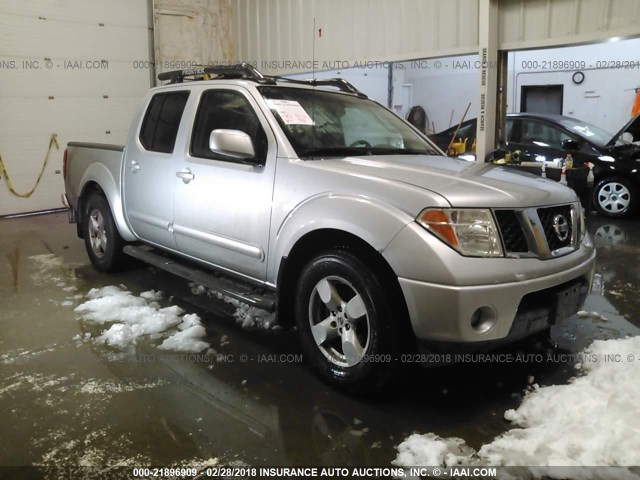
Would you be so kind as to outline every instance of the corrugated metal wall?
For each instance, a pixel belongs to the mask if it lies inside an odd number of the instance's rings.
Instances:
[[[613,37],[635,36],[640,34],[640,0],[499,0],[499,28],[501,49],[507,50],[542,47],[598,41]]]
[[[389,61],[473,53],[477,52],[478,38],[478,0],[232,0],[233,15],[232,28],[235,59],[253,62],[266,72],[285,72],[308,71],[313,59],[319,69],[347,68],[347,64],[371,60],[385,60]],[[640,35],[640,0],[499,0],[499,35],[501,49],[521,49],[597,41],[616,36]]]
[[[265,71],[310,71],[306,67],[314,59],[320,69],[348,68],[345,62],[353,63],[374,60],[395,60],[459,54],[475,51],[478,37],[478,0],[233,0],[233,22],[234,56],[239,60],[254,62]],[[286,66],[285,61],[299,62],[298,65]]]

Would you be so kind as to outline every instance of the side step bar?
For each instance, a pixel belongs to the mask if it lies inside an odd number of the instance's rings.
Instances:
[[[191,281],[224,295],[255,307],[272,312],[275,311],[275,294],[270,292],[261,293],[260,289],[221,275],[182,263],[174,259],[155,252],[151,247],[145,246],[126,245],[123,249],[124,253],[153,266]]]

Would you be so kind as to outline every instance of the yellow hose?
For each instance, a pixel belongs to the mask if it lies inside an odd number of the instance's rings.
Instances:
[[[6,186],[13,195],[23,198],[29,198],[34,193],[40,182],[46,168],[51,150],[53,145],[59,150],[59,146],[56,133],[52,133],[46,155],[41,170],[33,187],[28,193],[18,193],[13,186],[1,156],[0,157],[0,174],[4,179]]]

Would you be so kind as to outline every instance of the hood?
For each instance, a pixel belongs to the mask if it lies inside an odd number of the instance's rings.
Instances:
[[[634,117],[618,132],[617,132],[607,144],[607,146],[614,146],[624,133],[627,132],[632,134],[635,142],[640,141],[640,114]]]
[[[502,167],[484,163],[470,162],[439,156],[403,156],[392,155],[388,156],[369,156],[307,161],[310,166],[343,174],[371,177],[392,182],[398,182],[422,188],[443,196],[453,207],[522,208],[572,202],[577,200],[576,194],[570,189],[554,181],[544,179],[506,167]]]

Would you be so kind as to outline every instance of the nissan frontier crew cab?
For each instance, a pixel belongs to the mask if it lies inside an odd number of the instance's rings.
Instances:
[[[583,210],[574,192],[559,183],[487,164],[450,159],[405,120],[368,98],[344,80],[294,80],[265,76],[247,64],[230,67],[210,67],[159,74],[159,79],[171,82],[150,90],[133,120],[126,146],[69,142],[64,161],[66,196],[92,264],[100,271],[116,271],[129,255],[258,307],[277,311],[280,323],[296,325],[307,361],[327,381],[351,391],[372,390],[386,384],[411,353],[433,348],[482,347],[513,341],[542,331],[576,313],[590,289],[596,251],[584,226]]]

